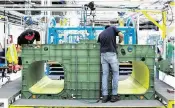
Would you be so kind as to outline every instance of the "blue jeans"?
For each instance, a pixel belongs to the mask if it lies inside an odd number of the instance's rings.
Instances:
[[[108,83],[109,69],[109,65],[111,66],[113,74],[112,79],[112,95],[117,95],[118,87],[119,71],[119,66],[117,57],[116,53],[112,52],[108,52],[104,53],[101,53],[101,61],[103,74],[102,77],[102,95],[104,96],[108,95]]]

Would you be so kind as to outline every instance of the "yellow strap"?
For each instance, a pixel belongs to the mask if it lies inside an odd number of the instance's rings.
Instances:
[[[14,44],[13,44],[9,46],[7,50],[6,57],[7,61],[10,63],[18,64],[18,57],[16,48]]]

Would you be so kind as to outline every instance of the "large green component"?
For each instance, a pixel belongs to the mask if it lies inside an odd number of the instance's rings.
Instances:
[[[22,91],[22,97],[27,99],[31,98],[48,99],[69,99],[73,98],[80,99],[98,99],[100,96],[101,75],[102,73],[100,70],[100,48],[99,44],[92,42],[87,43],[83,42],[78,44],[71,44],[49,45],[42,45],[39,49],[32,46],[23,46],[22,59],[23,63],[22,80],[23,78]],[[119,61],[132,61],[133,69],[132,75],[128,79],[124,81],[119,81],[119,93],[122,99],[150,99],[154,98],[154,69],[155,47],[150,45],[123,45],[118,47],[118,55]],[[65,74],[64,80],[52,80],[45,76],[44,71],[44,63],[49,60],[55,61],[63,66],[64,70],[64,76]]]

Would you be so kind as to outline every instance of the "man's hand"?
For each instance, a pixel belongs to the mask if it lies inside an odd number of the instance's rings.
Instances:
[[[36,45],[35,48],[40,48],[40,46],[38,45]]]
[[[34,48],[40,48],[41,46],[40,41],[36,41],[36,47]]]
[[[119,45],[124,45],[124,41],[123,40],[120,44],[119,42]]]
[[[39,45],[42,43],[40,41],[36,41],[36,44]]]
[[[19,44],[17,47],[17,52],[20,53],[21,53],[21,46]]]

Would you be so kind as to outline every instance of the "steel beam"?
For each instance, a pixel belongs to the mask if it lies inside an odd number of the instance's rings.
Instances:
[[[162,38],[165,39],[167,34],[166,33],[166,17],[167,13],[164,11],[165,12],[160,12],[162,13],[163,23],[164,24],[160,24],[156,22],[154,18],[153,18],[147,13],[150,11],[142,11],[142,14],[145,15],[146,18],[151,21],[158,27],[162,30]]]
[[[24,11],[28,10],[33,11],[63,11],[61,12],[66,11],[79,11],[83,8],[79,7],[54,7],[56,8],[50,7],[39,7],[25,8],[14,8],[10,7],[10,8],[5,7],[7,8],[1,7],[0,6],[0,10],[13,11],[11,10],[15,11],[13,10],[20,11]],[[127,11],[134,12],[140,12],[145,10],[141,10],[127,9],[113,8],[96,8],[96,11],[118,11],[122,12],[120,11],[125,12],[129,12]],[[151,10],[147,9],[147,10],[144,11],[154,12],[157,13],[155,12],[159,12],[160,14],[161,10]]]
[[[54,5],[54,4],[51,6],[46,6],[40,5],[30,4],[29,7],[34,8],[82,8],[82,5]],[[17,8],[21,7],[21,8],[26,6],[24,5],[19,4],[21,5],[18,4],[1,4],[0,7],[4,7],[9,8],[9,7],[11,8],[15,8],[19,7]]]
[[[30,4],[29,7],[32,8],[82,8],[83,5],[78,4],[74,5],[69,5],[65,4],[64,6],[64,4],[56,5],[52,4],[51,6],[47,6],[32,4]],[[20,8],[25,7],[25,5],[13,4],[0,4],[0,7],[11,8]],[[125,7],[115,6],[100,6],[100,5],[95,8],[113,8],[111,9],[115,8],[119,9],[130,8],[131,9],[137,7],[135,6],[129,6]],[[162,9],[162,8],[161,4],[160,6],[155,6],[159,9],[151,9],[156,7],[154,6],[149,6],[149,10],[158,10]],[[147,7],[146,9],[148,9]]]

